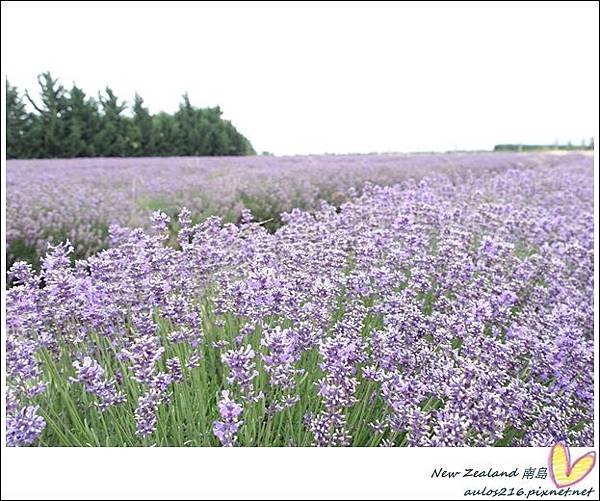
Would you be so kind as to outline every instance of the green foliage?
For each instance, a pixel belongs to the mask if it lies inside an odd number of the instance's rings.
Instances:
[[[40,88],[40,97],[41,103],[37,103],[26,90],[26,97],[37,113],[31,114],[30,118],[32,122],[31,137],[31,145],[36,153],[38,150],[41,154],[34,154],[35,157],[49,158],[59,157],[65,148],[68,134],[66,117],[68,105],[68,97],[63,86],[59,84],[57,79],[53,79],[49,71],[38,76],[38,81]]]
[[[97,110],[97,104],[95,100],[87,98],[83,90],[74,85],[70,91],[65,114],[65,119],[67,131],[66,143],[66,157],[89,157],[94,156],[96,151],[95,139],[100,127],[100,122]]]
[[[7,80],[6,85],[6,153],[8,158],[17,158],[29,156],[30,149],[26,139],[31,136],[31,131],[32,123],[30,114],[26,112],[25,104],[16,87],[12,86]]]
[[[97,99],[88,98],[83,90],[75,85],[68,91],[48,71],[38,76],[40,94],[37,101],[25,90],[25,96],[34,110],[30,113],[17,88],[6,82],[7,158],[46,158],[160,156],[187,156],[251,155],[256,154],[250,143],[230,122],[222,118],[222,113],[219,107],[201,109],[193,106],[185,93],[177,113],[171,114],[161,112],[153,116],[145,106],[142,98],[136,94],[130,111],[126,102],[120,100],[109,86]]]
[[[514,151],[523,152],[546,151],[556,150],[567,151],[590,150],[594,150],[593,137],[587,144],[584,140],[580,145],[574,145],[570,142],[566,144],[541,145],[529,144],[499,144],[494,146],[494,151]]]
[[[96,138],[96,142],[98,150],[104,152],[103,156],[129,156],[129,143],[127,135],[127,119],[121,114],[126,108],[126,103],[119,103],[118,99],[108,86],[105,91],[105,96],[100,96],[100,101],[102,108],[102,126]]]
[[[153,121],[148,109],[143,106],[143,99],[136,93],[133,106],[133,118],[130,126],[130,130],[128,135],[130,140],[130,147],[134,156],[151,156],[155,151],[155,134],[153,126]]]

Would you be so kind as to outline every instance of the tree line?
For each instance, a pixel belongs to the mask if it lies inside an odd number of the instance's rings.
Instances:
[[[566,144],[496,144],[493,151],[510,151],[527,152],[538,151],[559,150],[564,151],[587,150],[594,150],[594,139],[591,137],[587,143],[583,139],[580,145],[575,145],[570,142]]]
[[[172,114],[162,112],[152,115],[137,92],[131,106],[117,97],[109,86],[95,98],[88,95],[75,84],[68,90],[47,71],[38,76],[39,97],[34,99],[26,89],[22,95],[17,88],[6,81],[6,158],[130,157],[135,156],[179,156],[196,155],[200,156],[251,155],[255,153],[250,142],[228,121],[222,118],[222,112],[219,107],[199,108],[193,106],[185,92],[177,111]]]

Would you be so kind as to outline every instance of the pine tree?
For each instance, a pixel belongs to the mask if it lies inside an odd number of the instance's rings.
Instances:
[[[256,154],[248,140],[238,132],[230,122],[222,118],[222,110],[218,107],[198,109],[191,104],[188,94],[184,94],[178,110],[172,115],[162,112],[152,116],[139,95],[135,95],[131,117],[125,116],[126,103],[120,101],[109,86],[97,101],[87,97],[83,90],[74,84],[69,92],[48,72],[38,75],[40,90],[39,104],[25,90],[25,96],[36,111],[29,113],[17,89],[6,82],[7,110],[7,157],[12,158],[44,158],[94,156],[239,155]]]
[[[119,103],[118,99],[111,88],[107,87],[105,91],[105,96],[100,95],[99,98],[102,109],[102,113],[100,119],[100,129],[96,138],[96,145],[98,153],[102,156],[116,157],[121,156],[127,156],[130,151],[128,147],[127,134],[127,119],[121,114],[126,108],[126,103]]]
[[[65,116],[65,120],[67,131],[67,138],[64,146],[65,156],[72,157],[80,157],[85,156],[90,157],[96,155],[95,140],[99,125],[99,118],[97,101],[87,97],[83,90],[74,85],[69,93],[68,104]]]
[[[27,158],[30,154],[31,149],[29,144],[32,122],[32,117],[26,110],[25,104],[16,87],[11,85],[6,79],[6,154],[7,158]]]
[[[134,98],[133,113],[130,136],[131,146],[134,156],[150,156],[154,154],[155,150],[155,141],[152,117],[147,109],[143,105],[143,99],[136,93]]]
[[[204,147],[203,142],[202,132],[198,121],[196,109],[191,105],[188,94],[184,92],[179,108],[174,117],[178,133],[177,142],[177,150],[183,155],[203,155],[202,151]]]
[[[32,129],[33,138],[39,149],[38,157],[43,158],[54,158],[65,156],[64,146],[66,139],[66,125],[64,120],[64,116],[67,106],[67,100],[64,87],[58,83],[58,79],[53,79],[49,71],[38,76],[38,81],[40,88],[40,93],[41,105],[36,104],[27,91],[24,93],[31,104],[39,114],[39,120],[35,120]]]
[[[178,148],[177,138],[178,140],[179,135],[176,121],[173,115],[161,112],[153,117],[153,125],[155,137],[155,154],[159,156],[172,156],[185,154]]]

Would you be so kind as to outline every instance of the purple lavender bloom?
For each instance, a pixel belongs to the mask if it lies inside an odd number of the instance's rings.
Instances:
[[[180,226],[180,230],[178,234],[178,241],[182,248],[184,249],[188,247],[190,243],[190,240],[193,234],[191,211],[184,206],[179,213],[178,220]]]
[[[134,339],[128,348],[123,350],[123,353],[131,363],[131,368],[136,382],[149,384],[153,379],[156,372],[156,363],[161,357],[164,352],[164,348],[161,344],[160,340],[157,336],[150,334],[144,334]]]
[[[171,377],[172,382],[178,382],[183,379],[182,368],[179,358],[174,357],[166,360],[166,365],[169,373]]]
[[[151,389],[139,398],[137,406],[135,410],[136,434],[142,437],[144,437],[150,434],[156,429],[157,423],[157,413],[159,405],[162,399],[162,392],[156,389]]]
[[[201,355],[197,352],[193,352],[191,356],[189,358],[187,362],[186,367],[191,370],[196,368],[200,366]]]
[[[72,379],[73,382],[82,383],[86,391],[99,397],[100,400],[99,405],[100,410],[106,410],[108,407],[121,404],[126,401],[126,397],[123,392],[119,392],[116,388],[116,381],[107,379],[103,376],[105,372],[98,362],[87,356],[84,356],[81,362],[77,360],[72,363],[76,371],[76,377]]]
[[[166,214],[160,211],[154,211],[151,216],[152,224],[154,230],[160,237],[164,239],[168,238],[168,226],[170,221],[170,217]]]
[[[17,395],[17,391],[14,388],[8,387],[6,389],[6,414],[12,414],[17,410],[19,402]]]
[[[276,327],[275,329],[265,331],[260,343],[270,351],[267,355],[260,355],[264,363],[265,370],[269,376],[270,384],[274,387],[280,387],[285,389],[289,389],[295,386],[294,376],[300,372],[294,367],[299,358],[299,354],[297,348],[297,334],[289,329],[283,329]]]
[[[223,390],[218,405],[221,421],[215,421],[213,425],[213,433],[220,441],[223,446],[230,447],[236,443],[237,439],[236,435],[239,428],[243,423],[239,418],[243,411],[243,407],[230,399],[228,390]]]
[[[7,415],[6,424],[6,436],[7,446],[12,447],[30,445],[40,436],[46,425],[45,420],[37,414],[39,406],[26,406],[15,412]]]
[[[227,380],[229,384],[238,384],[246,393],[252,391],[252,380],[259,375],[254,361],[255,353],[251,346],[247,345],[238,349],[234,349],[222,354],[222,362],[227,365],[229,369],[229,373]]]
[[[31,386],[27,388],[27,397],[32,398],[45,392],[47,388],[47,383],[42,381],[35,383]]]
[[[36,356],[38,345],[32,340],[20,340],[13,336],[8,336],[6,344],[7,352],[7,376],[24,381],[38,378],[41,374],[38,361]]]
[[[313,435],[313,446],[320,447],[349,446],[351,442],[351,437],[347,430],[347,421],[345,416],[340,410],[332,409],[321,413],[314,417],[309,419],[309,428]]]

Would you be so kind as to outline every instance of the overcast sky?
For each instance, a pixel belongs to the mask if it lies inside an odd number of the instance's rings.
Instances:
[[[559,5],[388,5],[245,5],[173,4],[94,5],[2,3],[2,66],[10,82],[20,88],[36,89],[36,74],[48,69],[68,87],[74,82],[94,95],[108,83],[120,98],[130,101],[137,90],[152,112],[176,110],[182,92],[188,91],[193,104],[200,106],[220,105],[225,115],[258,149],[280,154],[487,149],[500,142],[550,143],[586,139],[598,132],[598,3]]]

